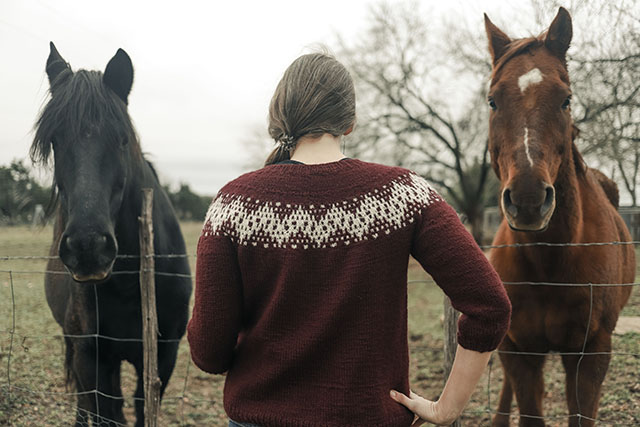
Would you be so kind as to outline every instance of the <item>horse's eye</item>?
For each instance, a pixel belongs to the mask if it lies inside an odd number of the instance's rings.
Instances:
[[[489,105],[492,110],[495,111],[497,108],[495,101],[492,97],[489,97],[488,100]]]
[[[567,110],[565,109],[569,108],[571,100],[571,95],[569,95],[565,100],[562,105],[561,107],[563,110]]]

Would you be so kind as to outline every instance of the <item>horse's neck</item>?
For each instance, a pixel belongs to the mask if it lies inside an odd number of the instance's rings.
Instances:
[[[582,194],[583,186],[581,182],[585,176],[579,176],[572,164],[571,167],[561,167],[561,173],[555,183],[556,193],[556,207],[545,236],[560,243],[571,242],[577,242],[582,234],[584,204]]]
[[[584,180],[584,176],[579,176],[575,169],[572,158],[570,158],[568,164],[561,164],[559,174],[554,185],[556,192],[556,206],[548,227],[544,232],[516,232],[512,235],[515,239],[515,243],[530,243],[539,242],[560,243],[575,242],[579,240],[582,233],[583,201],[581,194],[583,190],[582,180]]]
[[[584,213],[589,202],[588,194],[596,189],[590,189],[591,184],[587,178],[586,171],[577,172],[573,156],[570,156],[560,167],[558,176],[554,185],[556,192],[556,207],[547,229],[541,233],[527,234],[528,240],[532,242],[573,243],[581,242],[584,234]]]
[[[155,190],[159,185],[148,164],[143,159],[140,164],[132,168],[123,200],[115,225],[119,248],[124,251],[121,253],[136,254],[139,252],[139,235],[138,237],[139,223],[138,218],[141,214],[142,204],[142,188],[151,188]]]

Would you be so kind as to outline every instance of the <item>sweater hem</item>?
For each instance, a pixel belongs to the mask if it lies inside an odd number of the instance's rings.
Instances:
[[[237,422],[256,424],[262,427],[361,427],[365,426],[370,427],[392,427],[409,426],[414,418],[410,416],[396,417],[385,421],[371,422],[365,422],[354,424],[337,420],[333,421],[320,420],[316,421],[304,420],[295,420],[282,415],[276,416],[269,414],[252,413],[244,410],[237,411],[232,407],[225,406],[225,410],[229,418]]]

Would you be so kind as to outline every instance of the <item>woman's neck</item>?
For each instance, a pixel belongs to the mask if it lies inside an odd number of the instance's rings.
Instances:
[[[331,134],[325,133],[320,138],[302,137],[297,144],[295,150],[292,154],[291,159],[297,161],[307,164],[315,164],[328,163],[341,160],[345,157],[340,148],[341,137],[335,137]]]

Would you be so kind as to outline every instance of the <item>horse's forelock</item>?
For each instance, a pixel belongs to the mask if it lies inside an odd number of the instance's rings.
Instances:
[[[34,127],[35,131],[34,139],[30,148],[30,157],[33,163],[44,165],[50,161],[52,150],[52,141],[54,134],[62,128],[70,140],[79,140],[89,128],[112,129],[117,132],[121,132],[128,140],[128,144],[133,160],[137,162],[142,161],[143,157],[136,132],[128,114],[126,106],[119,97],[102,83],[102,72],[81,70],[74,73],[69,70],[64,70],[54,81],[50,90],[50,98],[42,109]],[[51,194],[47,209],[47,216],[54,214],[58,203],[58,195],[54,175]]]
[[[525,53],[529,52],[533,49],[539,48],[545,46],[545,39],[547,35],[547,30],[538,36],[533,36],[525,38],[513,40],[508,46],[505,52],[498,60],[493,68],[492,77],[492,82],[495,82],[499,74],[506,64],[513,58]],[[566,62],[562,63],[562,65],[566,71]]]
[[[103,84],[101,72],[95,71],[79,70],[75,73],[65,70],[53,83],[50,91],[51,95],[48,101],[42,109],[35,125],[35,135],[30,150],[30,155],[33,162],[43,164],[49,161],[52,149],[51,142],[56,131],[63,128],[66,135],[72,140],[80,139],[87,131],[94,128],[103,129],[109,129],[123,134],[128,140],[132,154],[136,159],[141,159],[142,155],[135,129],[128,114],[126,106],[119,97]]]
[[[494,81],[500,72],[509,61],[515,57],[529,51],[533,48],[544,46],[544,39],[541,35],[537,37],[529,37],[512,41],[508,46],[505,52],[498,60],[493,69],[492,77],[492,81]]]

